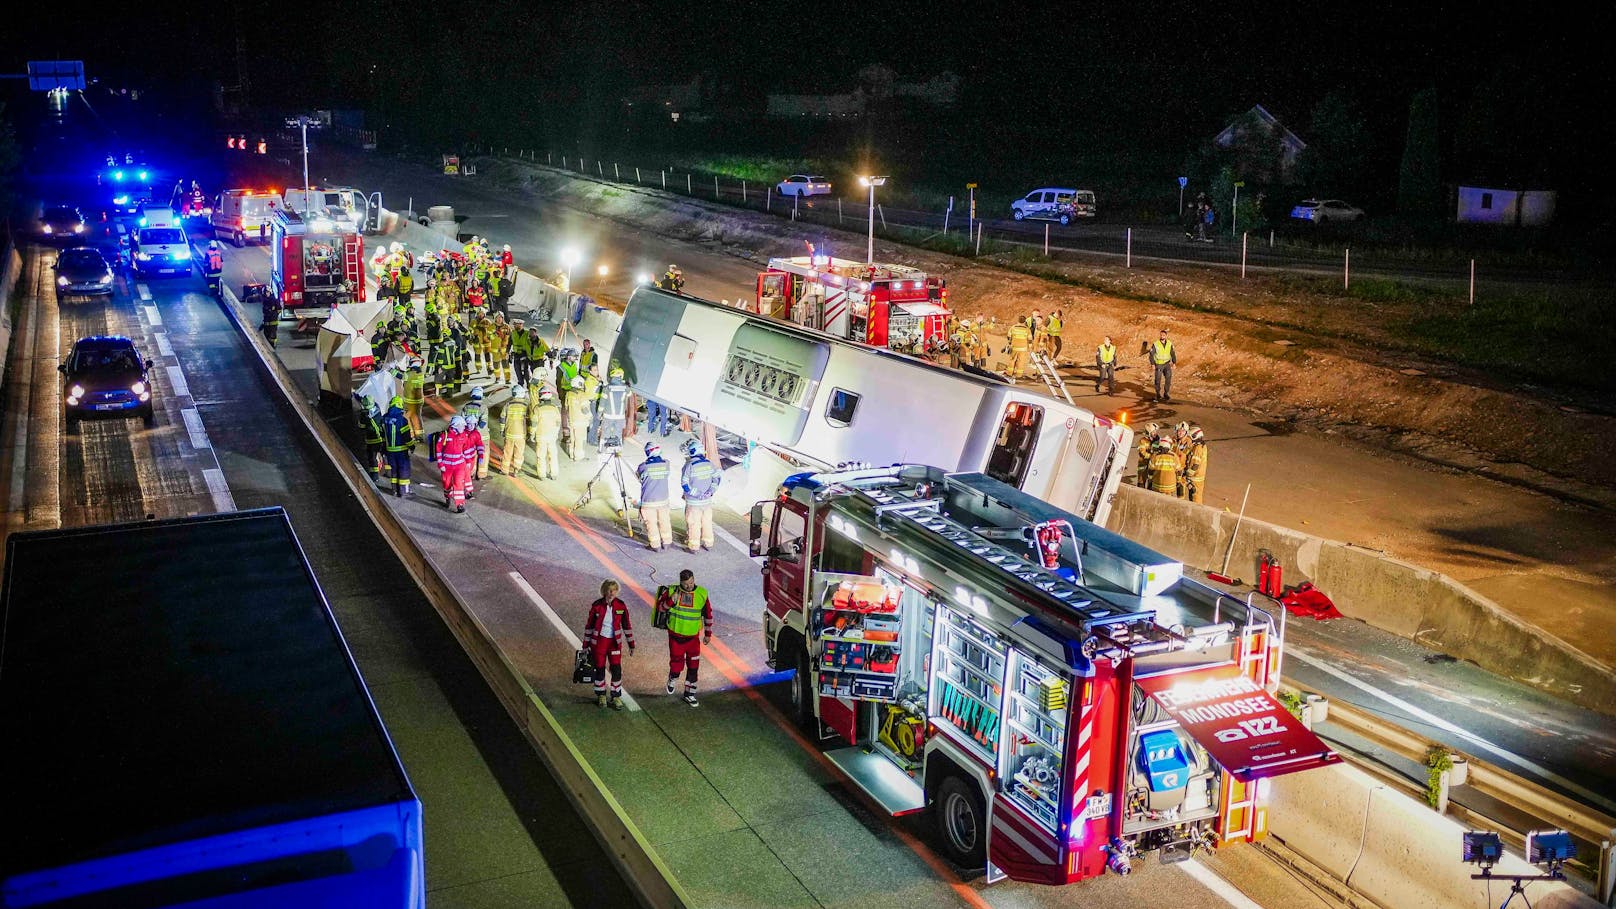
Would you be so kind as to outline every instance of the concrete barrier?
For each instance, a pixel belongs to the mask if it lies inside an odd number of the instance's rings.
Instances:
[[[1255,570],[1258,549],[1269,549],[1286,567],[1287,582],[1311,580],[1347,615],[1461,659],[1471,660],[1491,672],[1537,687],[1582,707],[1608,713],[1616,711],[1616,670],[1560,639],[1513,616],[1487,598],[1444,575],[1366,549],[1323,539],[1247,517],[1241,524],[1229,562],[1231,572],[1241,577]],[[1109,528],[1192,566],[1221,570],[1237,515],[1125,485],[1114,501]]]
[[[0,262],[0,385],[3,385],[13,327],[12,308],[12,297],[22,270],[23,261],[19,250],[14,247],[7,247],[3,258]]]
[[[1271,781],[1268,816],[1270,833],[1335,879],[1346,883],[1359,859],[1375,792],[1387,788],[1365,773],[1347,765],[1335,766],[1284,776]]]

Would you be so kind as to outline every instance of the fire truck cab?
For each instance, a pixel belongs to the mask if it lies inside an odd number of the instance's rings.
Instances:
[[[966,867],[987,866],[989,877],[1061,885],[1112,871],[1125,874],[1142,851],[1158,850],[1162,861],[1182,860],[1198,849],[1257,839],[1267,833],[1266,778],[1340,760],[1276,700],[1284,618],[1184,577],[1180,564],[980,473],[950,474],[928,466],[896,465],[791,476],[775,501],[753,507],[753,547],[764,559],[764,622],[771,665],[796,671],[790,689],[798,720],[825,739],[842,740],[826,757],[895,816],[931,808],[946,852]]]
[[[292,210],[280,207],[270,214],[271,256],[270,288],[284,308],[291,309],[300,318],[324,319],[337,304],[365,301],[363,236],[352,225],[316,215],[307,218]]]
[[[804,257],[771,258],[767,269],[758,275],[757,286],[758,314],[780,318],[848,340],[908,353],[921,353],[940,348],[947,338],[948,307],[946,281],[905,265],[871,264],[811,254]]]

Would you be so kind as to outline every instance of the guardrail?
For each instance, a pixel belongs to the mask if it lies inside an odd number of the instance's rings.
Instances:
[[[1466,785],[1475,792],[1521,810],[1533,823],[1523,830],[1517,819],[1490,816],[1485,812],[1448,801],[1446,814],[1474,827],[1496,830],[1517,849],[1524,848],[1526,835],[1533,829],[1565,829],[1580,841],[1578,867],[1594,884],[1601,901],[1610,904],[1616,886],[1616,818],[1490,763],[1465,754],[1467,769]],[[1452,748],[1381,720],[1364,711],[1330,700],[1327,709],[1328,722],[1394,755],[1423,765],[1433,748],[1453,752]],[[1350,756],[1355,765],[1386,783],[1423,798],[1426,791],[1425,784],[1364,756]],[[1285,686],[1302,694],[1320,694],[1302,686]]]
[[[255,327],[243,322],[234,293],[224,287],[226,315],[252,346],[260,361],[299,418],[453,634],[519,728],[553,774],[571,804],[583,818],[643,906],[653,909],[685,909],[691,902],[670,871],[524,677],[496,643],[493,636],[448,583],[431,558],[388,507],[343,440],[302,396],[295,381]]]

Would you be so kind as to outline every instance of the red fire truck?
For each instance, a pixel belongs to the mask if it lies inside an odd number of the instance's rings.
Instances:
[[[271,215],[271,289],[284,308],[293,310],[300,318],[324,319],[337,304],[365,301],[363,237],[353,225],[315,214],[305,215],[286,208],[278,208]]]
[[[1139,853],[1156,849],[1164,862],[1186,859],[1199,849],[1262,838],[1267,831],[1267,778],[1336,762],[1340,759],[1271,696],[1278,683],[1284,628],[1268,611],[1183,576],[1180,564],[980,473],[952,474],[927,466],[898,465],[790,477],[775,501],[753,507],[752,548],[764,555],[764,622],[771,665],[795,670],[791,701],[805,727],[847,743],[826,756],[894,816],[931,807],[945,851],[964,866],[987,868],[989,877],[1062,885],[1112,871],[1127,874]]]
[[[826,332],[837,337],[904,352],[921,353],[940,347],[947,339],[948,306],[946,281],[916,269],[899,265],[865,263],[819,255],[770,259],[768,268],[759,274],[757,285],[758,312]]]

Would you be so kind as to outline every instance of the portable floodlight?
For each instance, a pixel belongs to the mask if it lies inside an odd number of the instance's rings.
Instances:
[[[1500,837],[1496,832],[1478,831],[1465,831],[1463,835],[1462,857],[1464,862],[1478,865],[1485,870],[1497,864],[1502,855],[1502,845]]]
[[[1527,839],[1528,860],[1533,864],[1547,867],[1552,870],[1576,857],[1576,846],[1570,834],[1564,830],[1553,830],[1549,831],[1535,831],[1528,834]]]

